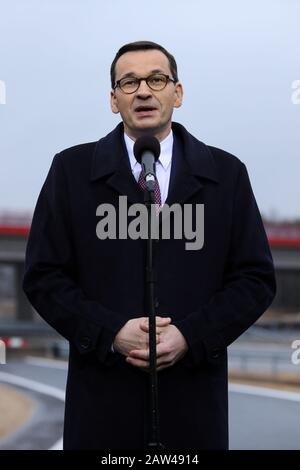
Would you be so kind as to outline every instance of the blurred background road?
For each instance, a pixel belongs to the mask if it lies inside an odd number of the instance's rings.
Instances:
[[[255,450],[264,449],[300,450],[300,432],[299,428],[300,398],[299,369],[288,360],[284,361],[279,353],[280,367],[274,368],[272,353],[279,354],[274,342],[268,361],[263,352],[263,362],[259,363],[257,341],[257,329],[252,335],[252,342],[249,341],[250,332],[229,348],[229,358],[230,372],[234,379],[229,386],[230,448]],[[67,361],[25,355],[11,360],[0,371],[0,397],[1,395],[1,383],[25,396],[34,404],[33,411],[17,429],[0,438],[0,450],[11,449],[62,449],[64,401],[64,393],[66,381]],[[56,345],[56,353],[66,355],[65,344],[61,342]],[[283,379],[286,366],[288,372],[289,382]],[[282,345],[280,347],[287,355],[291,352]],[[15,408],[16,398],[9,405]],[[255,373],[258,363],[260,367],[257,376]],[[237,361],[240,353],[240,365]],[[285,340],[289,342],[289,334]],[[247,358],[245,371],[245,357]],[[246,351],[250,354],[245,356]]]
[[[175,111],[174,120],[181,122],[200,140],[234,154],[246,164],[270,244],[276,270],[277,294],[271,307],[254,326],[229,348],[230,397],[230,448],[235,449],[300,449],[300,429],[298,425],[300,386],[300,262],[299,156],[300,92],[299,64],[296,58],[300,32],[299,25],[300,3],[290,0],[283,2],[271,0],[244,2],[212,0],[208,2],[169,0],[138,3],[140,22],[136,16],[136,2],[129,0],[110,2],[88,1],[12,0],[1,3],[0,14],[0,342],[0,449],[61,449],[66,375],[67,344],[39,316],[29,304],[22,290],[25,250],[34,206],[54,155],[63,149],[84,142],[95,141],[109,132],[121,119],[109,111],[109,69],[113,56],[123,43],[144,39],[160,43],[175,55],[185,91],[183,106]]]

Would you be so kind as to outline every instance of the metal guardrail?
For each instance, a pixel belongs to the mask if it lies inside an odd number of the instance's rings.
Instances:
[[[51,326],[44,322],[42,323],[38,322],[26,321],[6,321],[0,320],[0,336],[22,336],[26,337],[31,336],[49,336],[58,337],[58,334]]]
[[[231,350],[229,353],[229,370],[239,370],[243,373],[257,373],[261,374],[265,373],[269,375],[276,376],[280,373],[292,373],[299,374],[299,383],[300,381],[300,370],[296,365],[292,363],[291,356],[294,350],[288,351],[267,351],[239,350]]]
[[[295,350],[292,346],[294,340],[300,339],[300,329],[297,325],[293,327],[287,326],[284,328],[269,327],[255,324],[250,328],[235,342],[228,348],[229,367],[229,371],[239,372],[243,374],[252,374],[267,375],[275,378],[282,374],[288,374],[295,375],[295,381],[299,375],[299,384],[300,382],[300,365],[293,363],[292,357]]]
[[[5,321],[0,320],[0,339],[6,348],[7,355],[11,356],[29,354],[34,354],[51,356],[55,356],[56,352],[56,343],[62,338],[59,334],[45,322],[20,321]]]
[[[252,326],[237,340],[238,342],[243,341],[265,341],[268,343],[286,343],[286,341],[290,340],[296,336],[300,339],[300,324],[294,325],[285,324],[287,325],[278,324],[275,320],[272,324],[256,324]]]

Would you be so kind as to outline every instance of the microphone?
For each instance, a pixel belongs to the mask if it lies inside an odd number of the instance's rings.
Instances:
[[[146,187],[149,191],[154,191],[154,189],[156,178],[155,162],[158,160],[160,153],[160,144],[157,138],[149,135],[145,135],[138,138],[135,143],[133,149],[136,160],[141,164],[142,168],[143,175],[145,179]]]

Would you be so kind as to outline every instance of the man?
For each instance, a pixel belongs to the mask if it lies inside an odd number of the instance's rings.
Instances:
[[[98,237],[96,227],[99,222],[99,204],[110,204],[119,212],[120,196],[127,196],[128,206],[143,201],[143,191],[138,183],[141,170],[133,155],[133,144],[138,137],[147,134],[157,137],[161,145],[161,153],[156,168],[162,205],[204,205],[204,245],[199,250],[187,250],[185,237],[158,240],[155,244],[154,262],[157,276],[156,291],[157,358],[161,441],[167,449],[228,449],[227,362],[226,347],[250,326],[268,307],[275,294],[274,268],[267,240],[245,167],[237,158],[219,149],[207,146],[188,133],[184,127],[172,121],[173,109],[181,106],[183,94],[174,57],[158,44],[143,41],[125,45],[118,52],[111,66],[111,108],[114,113],[120,113],[123,121],[115,130],[97,142],[81,145],[65,150],[55,157],[37,203],[27,249],[24,288],[32,304],[43,318],[71,343],[66,398],[64,449],[142,449],[147,446],[149,427],[149,365],[147,313],[144,309],[144,268],[146,240],[121,237]]]

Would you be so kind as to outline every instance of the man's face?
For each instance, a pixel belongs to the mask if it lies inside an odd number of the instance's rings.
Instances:
[[[111,92],[111,108],[114,113],[120,113],[124,124],[125,131],[129,136],[135,140],[141,135],[146,133],[154,135],[161,141],[167,136],[171,129],[171,123],[173,108],[181,106],[183,93],[182,84],[169,81],[164,89],[160,91],[154,91],[149,88],[145,81],[141,81],[140,85],[137,91],[131,94],[126,94],[118,87]],[[129,74],[133,77],[147,77],[152,74],[159,72],[168,75],[173,78],[171,73],[168,59],[161,51],[155,50],[148,50],[144,51],[134,51],[123,54],[117,61],[115,71],[115,80],[118,81]]]

